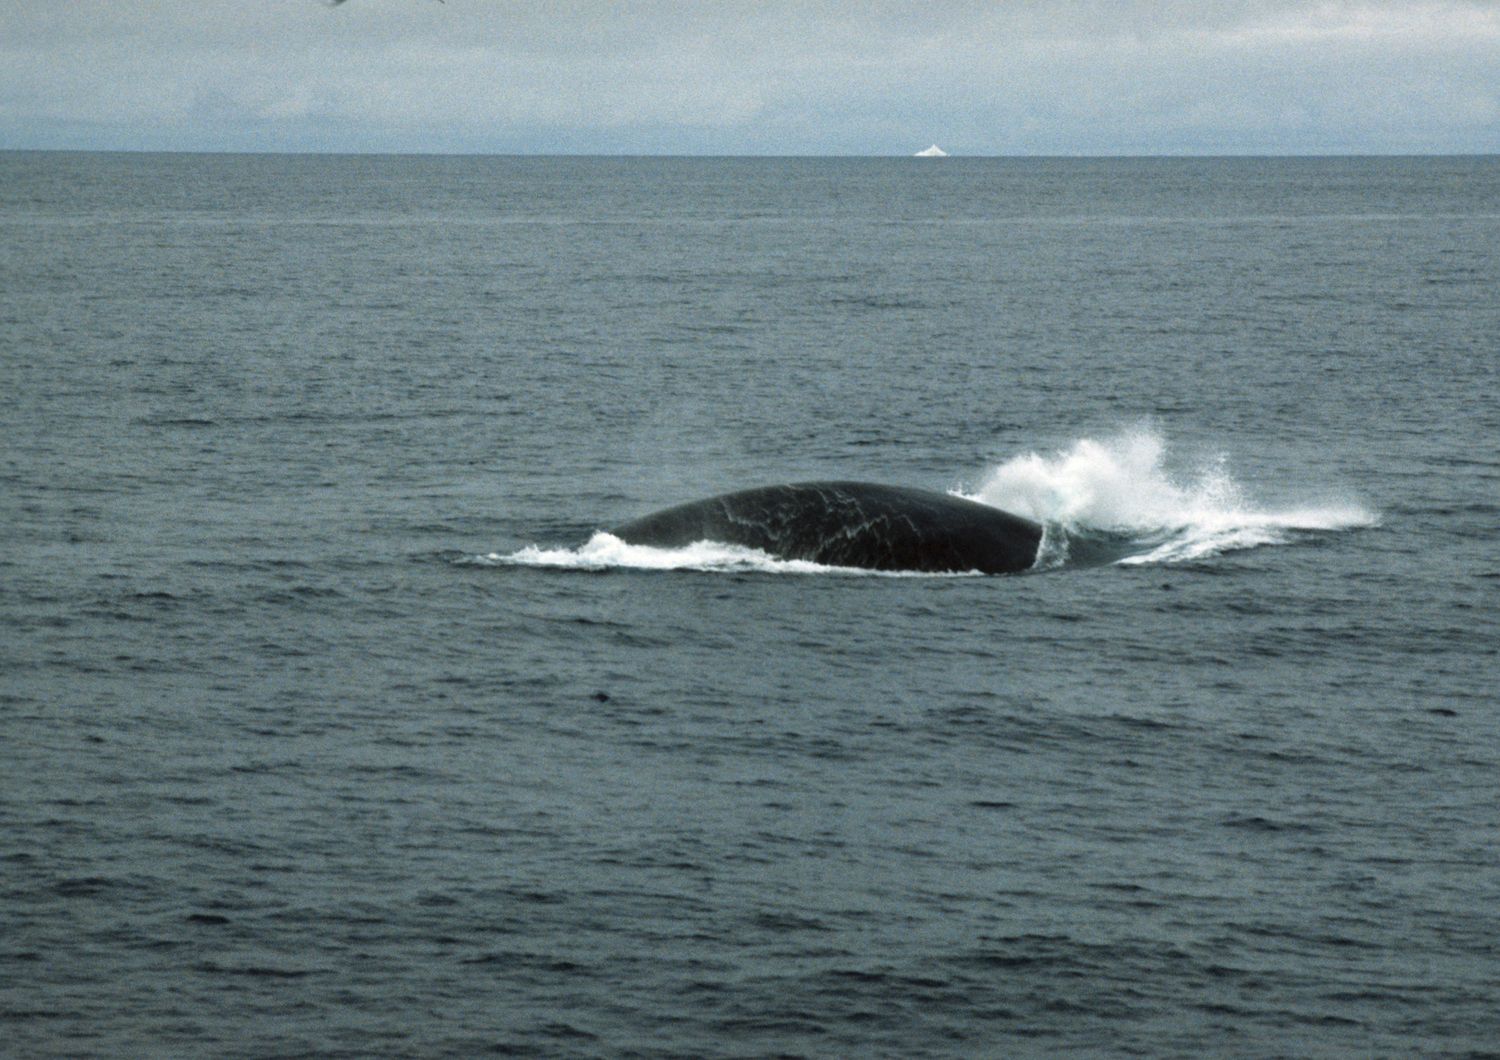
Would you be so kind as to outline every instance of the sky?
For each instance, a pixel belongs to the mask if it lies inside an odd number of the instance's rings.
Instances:
[[[642,2],[447,0],[0,0],[0,149],[670,154],[906,155],[936,143],[954,155],[1403,154],[1500,152],[1500,0],[1238,0],[1011,0],[899,3],[870,0]]]

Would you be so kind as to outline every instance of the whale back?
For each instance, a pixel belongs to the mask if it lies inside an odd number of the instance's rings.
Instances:
[[[1027,569],[1034,563],[1043,529],[1034,522],[990,506],[933,491],[858,482],[829,481],[768,486],[729,493],[668,508],[618,526],[611,533],[629,543],[677,548],[705,540],[758,549],[779,558],[887,571],[1011,573]]]

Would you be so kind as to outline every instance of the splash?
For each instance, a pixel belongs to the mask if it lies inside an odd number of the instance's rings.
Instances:
[[[993,470],[976,492],[961,495],[1041,521],[1047,527],[1036,567],[1046,569],[1073,563],[1106,562],[1145,564],[1185,562],[1233,550],[1284,543],[1301,532],[1334,531],[1374,525],[1378,517],[1358,503],[1336,499],[1277,510],[1256,506],[1229,472],[1227,458],[1220,454],[1182,473],[1168,470],[1165,441],[1155,431],[1140,429],[1103,440],[1082,439],[1050,457],[1031,453],[1011,459]]]

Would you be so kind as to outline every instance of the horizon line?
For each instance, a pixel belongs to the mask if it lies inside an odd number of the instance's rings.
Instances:
[[[1298,151],[1281,153],[1257,151],[1212,152],[1037,152],[974,154],[948,152],[943,157],[923,156],[913,153],[763,153],[580,151],[356,150],[110,147],[0,146],[0,153],[171,155],[347,157],[376,157],[529,158],[790,160],[842,159],[883,160],[906,159],[940,165],[945,160],[1004,160],[1203,159],[1311,159],[1404,158],[1500,158],[1500,151]]]

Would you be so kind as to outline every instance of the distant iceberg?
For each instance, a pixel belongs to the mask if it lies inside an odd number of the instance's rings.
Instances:
[[[943,150],[935,144],[926,149],[915,153],[914,157],[946,157],[948,153]]]

